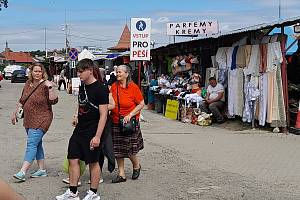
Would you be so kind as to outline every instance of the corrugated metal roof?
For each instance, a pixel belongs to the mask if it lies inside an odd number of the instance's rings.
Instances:
[[[288,25],[286,26],[292,25],[296,23],[300,23],[300,16],[296,16],[298,17],[294,17],[283,20],[279,20],[269,23],[263,23],[251,26],[238,29],[229,32],[223,33],[221,33],[214,36],[215,38],[222,36],[234,34],[251,31],[258,30],[262,29],[269,28],[282,25]]]
[[[199,41],[208,39],[213,38],[218,38],[224,36],[236,34],[243,33],[250,31],[254,31],[257,30],[270,28],[278,26],[279,27],[283,25],[284,26],[289,26],[298,23],[300,23],[300,16],[295,17],[289,18],[287,19],[274,21],[270,23],[263,23],[255,25],[242,28],[227,32],[213,35],[210,35],[206,37],[198,38],[196,38],[192,41]],[[171,45],[171,46],[175,44],[186,43],[193,42],[191,41],[182,41],[184,42],[179,42],[171,44],[165,46],[161,46],[155,49],[163,48]]]

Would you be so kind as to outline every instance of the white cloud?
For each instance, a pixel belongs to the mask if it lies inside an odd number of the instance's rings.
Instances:
[[[170,21],[171,20],[167,17],[160,17],[160,18],[154,21],[154,23],[166,23]]]
[[[203,17],[204,16],[223,16],[227,16],[232,14],[232,12],[227,12],[216,10],[209,10],[207,11],[191,12],[173,11],[163,11],[155,13],[155,15],[160,16],[175,17],[186,16],[184,17],[189,16],[197,17],[199,16]]]

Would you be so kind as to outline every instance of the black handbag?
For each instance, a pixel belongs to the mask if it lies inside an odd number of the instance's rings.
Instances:
[[[125,135],[131,135],[136,132],[136,128],[138,124],[136,117],[136,116],[131,117],[130,121],[126,123],[124,123],[124,117],[120,115],[120,105],[119,100],[118,83],[117,85],[117,95],[118,107],[119,123],[119,127],[121,132]]]

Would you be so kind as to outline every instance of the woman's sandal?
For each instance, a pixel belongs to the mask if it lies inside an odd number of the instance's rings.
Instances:
[[[139,169],[133,169],[132,179],[134,180],[138,179],[138,178],[140,174],[141,169],[141,165],[139,165]]]
[[[123,176],[119,176],[119,175],[114,179],[113,178],[112,183],[117,183],[126,182],[127,179],[122,177]]]

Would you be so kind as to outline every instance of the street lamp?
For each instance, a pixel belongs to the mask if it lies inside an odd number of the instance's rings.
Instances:
[[[1,8],[3,4],[4,9],[5,8],[9,7],[8,6],[8,0],[0,0],[0,11],[3,9]]]

